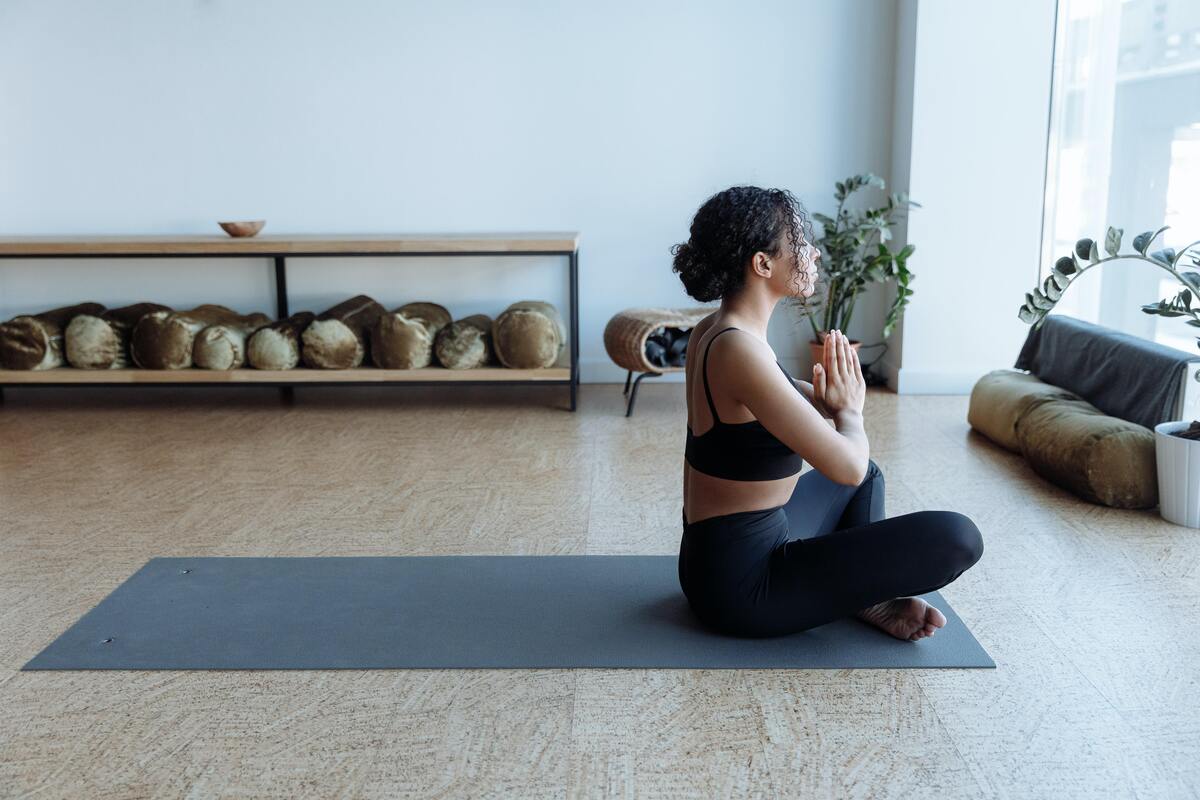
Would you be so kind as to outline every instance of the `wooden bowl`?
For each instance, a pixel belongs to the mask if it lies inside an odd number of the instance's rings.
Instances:
[[[255,235],[262,229],[265,224],[265,220],[255,220],[253,221],[238,221],[218,222],[219,226],[228,234],[233,237],[250,237]]]

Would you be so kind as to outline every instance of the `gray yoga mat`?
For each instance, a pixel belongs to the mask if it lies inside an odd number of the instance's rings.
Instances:
[[[564,556],[246,557],[153,558],[22,668],[26,670],[105,669],[361,669],[396,668],[871,668],[996,667],[994,663],[939,592],[922,595],[946,614],[947,624],[933,636],[916,642],[900,641],[852,617],[799,633],[768,639],[732,637],[708,631],[693,615],[678,585],[676,556]]]

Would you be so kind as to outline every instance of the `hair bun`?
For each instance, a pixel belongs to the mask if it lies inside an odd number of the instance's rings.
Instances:
[[[752,186],[735,186],[713,195],[697,211],[691,223],[688,241],[672,246],[673,266],[689,295],[703,303],[732,295],[745,285],[747,264],[756,252],[779,255],[789,233],[791,242],[797,243],[803,238],[812,239],[801,234],[808,218],[799,202],[787,190],[763,189]]]

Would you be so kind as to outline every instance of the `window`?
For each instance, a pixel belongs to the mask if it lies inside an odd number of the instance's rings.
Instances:
[[[1200,238],[1200,3],[1195,0],[1058,0],[1041,269],[1044,278],[1057,258],[1070,252],[1076,240],[1085,236],[1102,241],[1108,224],[1125,229],[1122,252],[1132,252],[1131,241],[1138,232],[1171,226],[1152,246],[1179,248]],[[1088,270],[1071,287],[1054,310],[1194,352],[1197,348],[1195,330],[1179,319],[1144,314],[1139,306],[1174,296],[1181,288],[1167,273],[1142,262],[1120,261]]]

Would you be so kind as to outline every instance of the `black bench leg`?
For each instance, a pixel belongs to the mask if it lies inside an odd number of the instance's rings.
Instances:
[[[637,378],[633,383],[627,406],[626,418],[631,416],[639,384],[644,378],[657,376],[661,373],[654,373],[649,372],[645,373],[640,373]]]

